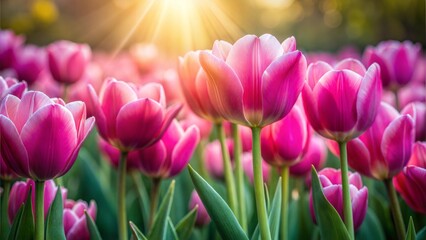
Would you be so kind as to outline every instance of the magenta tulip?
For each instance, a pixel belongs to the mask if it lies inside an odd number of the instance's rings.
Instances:
[[[47,62],[45,50],[36,46],[31,45],[27,45],[27,46],[20,48],[16,57],[16,60],[14,64],[14,68],[16,73],[19,80],[24,80],[30,85],[31,85],[38,80],[41,73],[46,67]]]
[[[97,208],[95,202],[91,201],[89,206],[86,202],[80,200],[76,201],[70,200],[66,200],[64,205],[63,216],[63,221],[65,234],[67,240],[91,240],[89,230],[87,226],[87,222],[86,217],[84,213],[86,211],[94,221],[96,218],[96,214]]]
[[[235,42],[230,49],[229,53],[222,56],[214,52],[202,51],[199,55],[199,60],[202,67],[207,74],[207,88],[212,104],[222,117],[231,122],[253,127],[262,127],[281,119],[289,112],[296,101],[303,86],[303,82],[306,69],[306,59],[300,51],[295,50],[295,38],[290,38],[281,45],[274,36],[266,34],[259,37],[252,35],[247,35]]]
[[[94,117],[86,119],[86,111],[84,102],[73,102],[66,104],[60,99],[51,99],[41,92],[29,91],[24,94],[21,99],[11,95],[6,97],[0,111],[0,118],[1,154],[6,164],[17,174],[22,177],[29,178],[40,181],[51,179],[62,176],[70,169],[77,157],[80,147],[94,125]]]
[[[21,98],[23,94],[27,89],[27,86],[26,82],[18,82],[16,79],[12,78],[4,78],[0,76],[0,103],[2,102],[5,97],[9,94],[13,95],[19,98]]]
[[[15,63],[17,51],[24,41],[24,37],[15,35],[12,31],[8,30],[1,30],[0,33],[0,70],[2,70],[13,67],[14,61]]]
[[[76,82],[81,79],[90,60],[91,56],[91,51],[90,47],[86,44],[79,44],[68,41],[62,40],[63,41],[58,41],[51,44],[47,47],[48,60],[49,68],[53,78],[57,81],[61,83],[67,84],[71,84]]]
[[[24,204],[27,199],[30,188],[32,193],[32,206],[33,214],[35,211],[35,184],[33,180],[28,179],[26,182],[20,181],[14,183],[11,189],[8,204],[8,212],[9,222],[12,223],[22,204]],[[46,217],[57,192],[58,187],[56,185],[53,180],[47,180],[44,185],[44,217]],[[61,194],[64,202],[67,196],[67,189],[61,187]]]
[[[375,63],[379,64],[381,69],[383,87],[393,89],[407,84],[412,80],[416,65],[421,53],[421,44],[414,44],[409,41],[400,42],[396,41],[385,41],[380,43],[375,47],[367,47],[364,53],[363,60],[368,65]]]
[[[326,168],[317,173],[319,177],[322,187],[323,193],[326,198],[339,214],[343,220],[342,184],[340,170],[330,168]],[[364,185],[363,187],[361,176],[357,173],[350,173],[349,171],[348,175],[349,179],[350,197],[352,203],[352,207],[354,227],[355,230],[359,228],[363,221],[366,215],[368,203],[368,190]],[[316,218],[313,206],[312,190],[311,189],[310,198],[310,213],[315,224],[316,222]]]
[[[195,224],[197,227],[201,227],[206,225],[210,223],[211,220],[209,215],[197,192],[195,191],[193,191],[191,195],[189,206],[189,209],[193,209],[197,206],[198,206],[197,215],[195,222]]]
[[[401,195],[405,202],[414,210],[419,213],[426,214],[426,171],[426,142],[416,142],[413,147],[412,155],[409,162],[402,172],[397,175],[393,180],[393,183],[396,189]]]
[[[185,132],[178,122],[175,119],[159,141],[155,144],[149,147],[135,151],[134,153],[129,154],[129,159],[134,157],[138,160],[129,160],[138,163],[138,168],[147,175],[153,178],[168,178],[173,177],[180,173],[187,165],[199,141],[199,129],[195,126],[190,126]]]
[[[294,176],[300,177],[304,177],[310,174],[311,168],[313,165],[317,170],[321,169],[325,162],[327,157],[327,148],[323,138],[319,137],[320,136],[313,135],[310,139],[306,153],[302,157],[301,161],[290,167],[290,174]]]
[[[380,77],[380,67],[376,64],[371,65],[367,71],[359,61],[352,59],[346,59],[339,63],[333,68],[328,64],[324,62],[317,62],[310,65],[307,71],[307,82],[304,87],[302,95],[305,112],[310,123],[316,132],[325,137],[340,142],[345,142],[360,135],[372,125],[378,110],[380,102],[382,89]]]
[[[110,144],[102,138],[98,137],[98,146],[101,153],[110,164],[116,169],[118,169],[119,165],[120,157],[120,150]],[[129,152],[127,161],[126,166],[127,172],[134,170],[138,168],[138,160],[137,156],[136,151],[133,151]]]
[[[175,105],[166,109],[165,95],[161,85],[153,83],[147,84],[138,89],[127,83],[113,79],[107,79],[102,87],[98,98],[93,88],[89,85],[92,106],[94,110],[94,115],[97,120],[97,125],[100,135],[112,145],[124,152],[149,146],[158,141],[162,136],[170,124],[172,120],[177,114],[181,107],[180,105]]]
[[[262,130],[261,137],[262,156],[266,162],[275,167],[291,166],[300,161],[302,156],[306,151],[310,137],[310,127],[302,110],[299,106],[295,105],[289,113],[282,119],[266,127]]]
[[[408,104],[401,112],[401,114],[408,114],[414,119],[415,129],[415,140],[418,141],[425,141],[426,139],[426,102],[415,102]]]

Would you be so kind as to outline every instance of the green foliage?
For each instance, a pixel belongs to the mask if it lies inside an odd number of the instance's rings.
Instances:
[[[46,240],[65,240],[66,238],[63,225],[63,204],[61,191],[60,187],[58,187],[54,200],[49,210],[49,211],[46,222]]]

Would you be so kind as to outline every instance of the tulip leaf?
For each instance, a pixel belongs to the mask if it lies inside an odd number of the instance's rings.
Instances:
[[[426,226],[424,227],[420,230],[418,231],[416,236],[416,240],[422,240],[426,239]]]
[[[189,165],[188,168],[191,178],[196,190],[200,197],[208,213],[215,225],[220,235],[224,240],[231,239],[248,239],[247,235],[246,235],[229,207],[219,194]]]
[[[138,240],[147,240],[147,238],[145,236],[137,227],[132,221],[129,222],[134,238],[136,238]]]
[[[148,239],[165,239],[167,227],[167,219],[169,215],[172,203],[174,192],[175,187],[175,183],[174,179],[171,183],[167,192],[163,199],[158,211],[156,215],[155,216],[153,225],[148,236]]]
[[[168,239],[179,240],[179,238],[177,234],[176,230],[172,221],[169,216],[167,219],[167,230],[165,239]]]
[[[33,213],[32,211],[31,188],[28,192],[28,194],[26,202],[24,205],[22,215],[16,230],[15,239],[23,240],[28,239],[33,239],[34,237],[34,230],[35,232]]]
[[[180,240],[185,240],[189,239],[193,230],[195,223],[197,215],[198,210],[198,206],[195,207],[195,208],[190,211],[187,215],[182,218],[176,226],[176,232]]]
[[[324,195],[322,189],[320,181],[317,173],[314,167],[312,167],[312,193],[315,212],[316,219],[320,230],[320,234],[322,239],[350,239],[349,234],[343,222],[338,213],[335,209],[329,202]]]
[[[385,240],[385,235],[383,229],[378,218],[373,210],[369,208],[367,211],[366,216],[362,224],[356,233],[356,238],[361,239],[366,239]]]
[[[409,223],[406,235],[406,240],[416,240],[416,233],[412,217],[410,215]]]
[[[100,235],[99,231],[94,221],[90,215],[88,214],[86,210],[84,212],[86,219],[86,223],[89,230],[90,235],[90,239],[93,240],[102,240],[101,236]]]
[[[46,222],[46,240],[54,240],[58,239],[58,240],[62,239],[65,240],[66,238],[64,230],[63,221],[63,203],[61,191],[60,187],[58,187],[56,193],[54,200],[49,210],[49,211]]]
[[[281,183],[281,178],[279,178],[277,183],[276,188],[273,199],[272,200],[272,204],[269,210],[269,213],[268,220],[271,232],[271,238],[274,239],[278,239],[280,225],[281,209],[282,195],[281,190],[282,192]],[[259,226],[257,225],[255,229],[251,239],[259,239]]]
[[[8,240],[12,240],[17,239],[16,236],[19,224],[20,224],[22,218],[24,207],[25,209],[25,204],[22,204],[14,218],[10,231],[9,230]]]

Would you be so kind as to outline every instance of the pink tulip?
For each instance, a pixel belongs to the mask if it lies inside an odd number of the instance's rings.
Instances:
[[[18,36],[13,33],[12,31],[8,30],[1,30],[0,33],[0,70],[3,70],[12,67],[16,59],[16,52],[21,45],[23,44],[24,40],[23,36]]]
[[[33,214],[35,211],[35,184],[33,180],[28,179],[26,182],[20,181],[14,183],[11,189],[8,204],[8,212],[9,222],[12,223],[22,204],[24,204],[27,199],[29,190],[31,187],[32,197],[31,195],[32,201],[32,206]],[[53,180],[47,180],[44,185],[44,218],[46,218],[50,207],[54,199],[57,192],[58,187],[56,185]],[[61,194],[64,202],[67,196],[67,189],[61,187]]]
[[[414,142],[415,133],[414,122],[411,116],[407,115],[401,115],[391,106],[385,103],[381,103],[377,116],[374,123],[367,131],[357,138],[348,142],[347,146],[348,162],[350,167],[366,176],[381,180],[389,179],[399,173],[407,163],[411,154],[411,149]],[[338,156],[339,152],[337,144],[333,141],[327,142],[331,148],[332,153]]]
[[[19,98],[20,98],[27,89],[27,85],[26,82],[18,82],[16,79],[12,78],[4,78],[0,76],[0,103],[2,102],[5,97],[9,94],[13,95]]]
[[[340,170],[329,168],[325,168],[318,173],[323,193],[326,198],[339,214],[343,220],[342,184]],[[363,186],[361,176],[357,173],[348,173],[349,180],[350,196],[353,215],[353,221],[355,230],[359,228],[363,221],[366,215],[368,203],[368,191],[367,187]],[[312,189],[311,188],[310,199],[310,213],[315,224],[316,222],[316,218],[313,205]]]
[[[130,160],[138,163],[138,169],[147,175],[154,178],[168,178],[173,177],[180,173],[187,165],[199,141],[199,129],[195,126],[191,126],[185,132],[176,120],[174,120],[161,138],[161,140],[149,147],[135,151],[135,156],[132,151],[128,158],[137,158],[137,160]]]
[[[204,155],[203,153],[206,170],[210,173],[209,174],[215,178],[219,179],[223,179],[224,177],[224,170],[223,163],[221,146],[219,140],[215,140],[207,144],[206,145],[204,149]],[[231,139],[227,139],[226,144],[227,142],[227,149],[229,150],[231,143],[232,145],[232,141]]]
[[[253,183],[254,178],[253,165],[252,155],[251,152],[244,152],[242,156],[242,164],[244,172],[248,178],[251,183]],[[267,162],[262,160],[262,166],[263,180],[264,182],[268,182],[269,178],[270,167]]]
[[[98,98],[93,87],[89,86],[92,107],[94,110],[94,115],[97,120],[97,125],[100,135],[112,145],[124,152],[128,152],[132,150],[150,146],[160,139],[170,124],[172,120],[177,114],[181,107],[180,105],[175,105],[166,109],[166,103],[163,89],[161,85],[153,83],[144,85],[143,87],[137,88],[124,82],[113,79],[107,79],[102,87]]]
[[[192,209],[198,206],[197,215],[195,222],[195,224],[197,227],[201,227],[206,225],[210,223],[211,220],[209,215],[197,192],[195,191],[193,191],[191,195],[191,197],[189,205],[189,209]]]
[[[201,67],[198,59],[199,57],[199,52],[188,52],[184,57],[179,59],[180,63],[179,68],[180,83],[186,102],[192,111],[197,115],[202,118],[207,119],[214,122],[218,122],[222,119],[220,115],[216,110],[212,103],[212,101],[209,97],[208,93],[207,82],[208,77]]]
[[[415,128],[415,139],[418,141],[422,141],[426,140],[426,102],[413,102],[415,103],[411,103],[404,108],[401,112],[401,114],[407,114],[411,116],[414,120]]]
[[[47,47],[48,59],[49,67],[53,78],[57,81],[61,83],[67,84],[71,84],[76,82],[81,79],[83,75],[91,57],[91,51],[89,46],[85,44],[79,44],[68,41],[62,40],[63,41],[58,41],[51,44]]]
[[[16,61],[14,65],[15,72],[16,72],[19,79],[26,81],[30,85],[31,85],[38,80],[41,73],[46,67],[47,62],[45,50],[36,46],[28,45],[19,49],[16,57]]]
[[[213,127],[212,122],[209,121],[199,117],[188,110],[188,111],[185,115],[184,120],[183,118],[180,122],[182,126],[185,130],[191,126],[196,125],[200,131],[200,138],[206,140],[208,139],[211,133]]]
[[[405,85],[411,81],[415,70],[416,64],[419,59],[421,48],[421,44],[414,44],[409,41],[400,42],[396,41],[385,41],[380,43],[375,47],[367,47],[364,53],[363,59],[366,65],[376,63],[380,65],[381,70],[383,87],[393,89]]]
[[[137,43],[139,44],[134,44],[130,49],[130,55],[137,65],[142,73],[147,73],[153,71],[158,61],[159,57],[160,54],[158,49],[155,44],[145,43]]]
[[[340,142],[347,141],[358,136],[371,126],[375,118],[380,103],[382,87],[380,77],[380,70],[377,64],[371,65],[367,71],[359,61],[352,59],[346,59],[339,63],[333,68],[328,64],[324,62],[317,62],[310,65],[307,71],[307,82],[304,87],[302,95],[304,107],[307,117],[312,127],[321,135],[327,138]]]
[[[281,45],[274,36],[266,34],[259,37],[252,35],[247,35],[235,42],[230,49],[228,54],[219,55],[218,53],[205,51],[200,52],[199,59],[201,65],[207,75],[207,90],[213,105],[223,118],[232,122],[252,127],[262,127],[282,119],[290,110],[296,101],[303,86],[303,82],[306,69],[306,60],[302,53],[295,49],[296,43],[294,38],[289,38]]]
[[[325,163],[327,156],[327,149],[324,140],[320,136],[313,135],[310,139],[306,153],[302,157],[301,161],[290,167],[290,174],[294,176],[300,177],[304,177],[311,173],[311,166],[314,166],[318,170],[322,168]]]
[[[416,142],[413,147],[412,155],[406,167],[393,179],[393,183],[396,189],[401,195],[405,202],[414,210],[423,214],[426,214],[426,171],[426,142]]]
[[[64,229],[67,240],[91,240],[89,230],[87,226],[87,222],[86,217],[84,213],[86,211],[91,217],[94,221],[96,219],[96,215],[97,209],[95,202],[91,201],[89,206],[86,202],[80,200],[76,201],[70,200],[66,200],[64,205],[63,216]]]
[[[80,147],[94,125],[94,117],[86,119],[86,115],[85,104],[81,102],[73,102],[66,104],[60,99],[51,99],[42,92],[30,91],[24,94],[21,99],[11,95],[6,97],[0,111],[0,117],[1,155],[8,166],[21,177],[29,178],[41,181],[51,179],[62,176],[70,169],[77,157]]]
[[[261,140],[262,156],[266,162],[275,167],[281,167],[293,165],[300,161],[302,156],[306,151],[310,137],[310,127],[303,112],[299,106],[295,105],[289,113],[282,119],[264,128],[261,134]]]

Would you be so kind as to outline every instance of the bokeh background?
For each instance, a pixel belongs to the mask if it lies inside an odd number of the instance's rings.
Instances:
[[[335,52],[349,45],[362,52],[366,45],[374,45],[383,40],[393,39],[398,40],[410,40],[426,46],[425,7],[425,0],[347,0],[343,1],[333,0],[1,0],[1,28],[8,28],[26,36],[27,43],[45,45],[55,40],[64,39],[89,43],[92,48],[113,51],[125,50],[135,42],[153,42],[164,52],[171,55],[181,55],[189,50],[210,48],[214,40],[221,39],[232,42],[244,35],[250,33],[260,35],[264,33],[270,33],[282,40],[291,35],[295,36],[298,42],[298,48],[307,51],[322,51]]]

